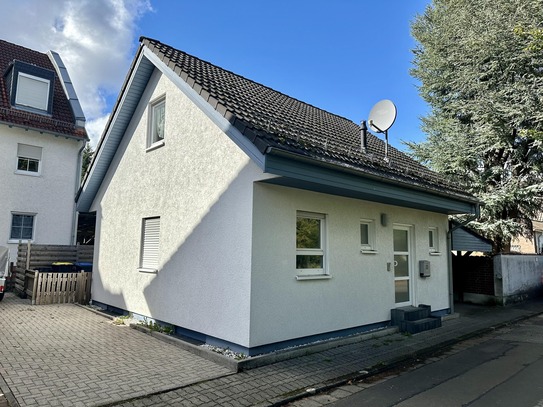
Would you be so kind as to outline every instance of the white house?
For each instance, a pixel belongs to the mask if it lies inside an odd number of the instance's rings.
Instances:
[[[82,151],[88,139],[84,126],[85,119],[65,66],[57,53],[50,51],[46,54],[0,40],[0,246],[10,246],[11,260],[15,260],[17,243],[29,241],[46,244],[72,244],[76,217],[74,198],[79,186]]]
[[[97,219],[92,294],[93,302],[174,325],[176,332],[212,344],[254,354],[320,338],[348,334],[388,324],[392,309],[407,305],[429,304],[435,314],[447,314],[452,296],[447,240],[448,214],[475,213],[479,205],[476,199],[390,146],[387,161],[384,157],[384,142],[352,122],[302,102],[154,40],[141,37],[141,44],[100,142],[92,166],[77,197],[78,211],[96,211]],[[421,261],[430,277],[418,277]]]

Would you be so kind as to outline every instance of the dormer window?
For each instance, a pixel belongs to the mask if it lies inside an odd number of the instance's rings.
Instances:
[[[49,99],[50,85],[50,81],[42,78],[19,72],[18,76],[15,100],[16,105],[29,107],[45,111],[47,111]]]
[[[52,115],[53,94],[55,73],[53,71],[23,62],[15,60],[4,76],[10,93],[10,101],[12,106],[19,109],[41,114]]]

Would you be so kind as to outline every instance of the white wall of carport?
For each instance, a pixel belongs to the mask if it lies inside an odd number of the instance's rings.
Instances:
[[[245,346],[249,345],[252,208],[253,180],[263,178],[262,172],[189,98],[164,76],[155,72],[91,209],[97,211],[97,235],[92,292],[94,300]],[[142,217],[161,216],[160,262],[158,275],[138,272]],[[147,102],[166,93],[165,146],[146,153]]]
[[[253,227],[253,248],[251,302],[251,347],[390,320],[390,310],[395,307],[393,273],[387,272],[386,263],[393,261],[392,244],[392,231],[394,223],[412,225],[414,279],[414,304],[430,304],[435,311],[448,308],[448,280],[446,243],[447,215],[410,209],[266,184],[257,183],[254,188]],[[295,224],[297,211],[306,211],[327,214],[327,245],[328,265],[332,280],[297,281],[295,267]],[[375,223],[377,254],[360,254],[359,219],[374,219]],[[441,255],[430,257],[428,245],[428,227],[438,227]],[[418,260],[431,260],[432,277],[424,279],[418,277]],[[384,228],[380,223],[380,213],[386,213],[389,224]]]

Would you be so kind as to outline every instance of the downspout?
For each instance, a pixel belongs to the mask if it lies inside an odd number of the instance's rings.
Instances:
[[[76,196],[80,186],[81,182],[82,160],[82,154],[88,142],[84,142],[82,147],[79,149],[77,161],[77,168],[75,186],[75,192],[74,197]],[[75,246],[77,235],[77,206],[75,200],[74,201],[73,206],[72,231],[71,241]]]
[[[454,304],[453,281],[452,258],[452,232],[457,229],[461,227],[466,225],[472,221],[478,219],[480,215],[480,205],[481,204],[477,203],[475,209],[475,214],[463,222],[451,228],[447,233],[447,242],[448,264],[448,277],[449,299],[449,304],[450,314],[454,314]]]

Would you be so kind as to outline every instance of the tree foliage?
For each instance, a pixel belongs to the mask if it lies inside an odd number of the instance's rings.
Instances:
[[[470,225],[495,242],[497,250],[507,249],[511,237],[521,234],[529,236],[531,232],[531,220],[541,207],[539,198],[542,192],[543,166],[543,0],[433,0],[432,4],[412,23],[412,34],[417,42],[411,74],[420,81],[419,93],[432,109],[422,120],[422,127],[427,135],[425,143],[407,143],[413,156],[454,181],[461,184],[483,202],[481,218]]]
[[[81,181],[83,180],[93,158],[94,154],[94,152],[90,144],[87,144],[84,149],[83,151],[82,162]]]

